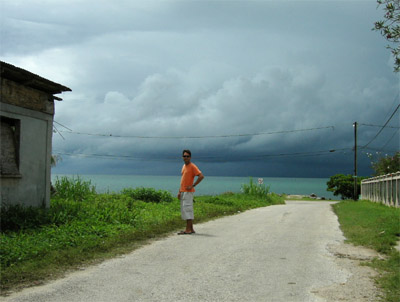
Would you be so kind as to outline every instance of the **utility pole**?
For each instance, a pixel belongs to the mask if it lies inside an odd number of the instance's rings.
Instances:
[[[357,177],[357,122],[354,122],[353,126],[354,128],[354,200],[356,201],[358,200]]]

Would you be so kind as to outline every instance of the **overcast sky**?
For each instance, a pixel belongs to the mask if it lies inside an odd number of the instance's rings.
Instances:
[[[354,169],[354,122],[358,122],[358,175],[371,174],[369,153],[392,154],[399,149],[399,109],[379,135],[374,138],[399,105],[399,75],[393,72],[393,61],[385,39],[372,29],[375,21],[382,19],[384,14],[374,1],[292,1],[116,0],[112,1],[90,0],[1,0],[0,59],[73,89],[60,95],[63,101],[56,102],[55,129],[53,136],[53,153],[63,157],[52,173],[87,174],[126,174],[177,175],[182,164],[181,151],[187,148],[192,150],[193,158],[205,175],[308,177],[328,177],[337,173],[352,174]]]

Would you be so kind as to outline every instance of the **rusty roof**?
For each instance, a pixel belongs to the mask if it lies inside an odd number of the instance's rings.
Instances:
[[[51,94],[58,94],[67,91],[73,91],[67,87],[57,83],[51,81],[40,76],[23,69],[2,61],[0,61],[0,78],[4,78],[35,89]]]

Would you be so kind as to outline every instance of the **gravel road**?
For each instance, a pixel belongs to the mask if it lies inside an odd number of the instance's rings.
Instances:
[[[344,238],[340,230],[336,215],[332,211],[330,202],[287,201],[287,204],[255,209],[195,226],[197,234],[179,236],[175,234],[153,242],[128,254],[70,274],[64,278],[45,285],[27,289],[6,297],[2,297],[0,301],[19,302],[84,302],[167,301],[252,301],[302,302],[311,301],[338,301],[332,294],[344,288],[355,272],[337,262],[337,255],[332,251],[343,245]],[[365,276],[367,289],[359,288],[348,301],[377,301],[366,290],[376,291],[370,278]],[[347,301],[345,296],[340,301]],[[358,283],[354,287],[361,287]]]

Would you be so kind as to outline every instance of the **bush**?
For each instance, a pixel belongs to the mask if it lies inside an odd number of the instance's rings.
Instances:
[[[49,223],[50,219],[48,215],[48,210],[43,208],[31,207],[26,207],[22,205],[2,205],[0,213],[1,225],[1,232],[14,231],[18,231],[26,229],[32,229],[36,228],[41,225]]]
[[[327,187],[327,191],[329,191],[333,192],[334,196],[342,195],[341,196],[341,200],[347,199],[351,199],[358,200],[359,194],[360,194],[361,180],[365,178],[366,177],[358,177],[357,180],[357,192],[358,192],[357,196],[354,196],[354,179],[352,175],[337,174],[335,175],[330,177],[330,179],[327,183],[328,189]]]
[[[135,189],[131,188],[125,189],[120,192],[124,195],[128,195],[130,197],[135,200],[140,200],[146,202],[158,203],[163,202],[172,202],[173,198],[170,192],[163,190],[156,190],[152,188],[148,188],[140,187]]]
[[[372,168],[374,171],[374,176],[378,176],[393,173],[400,171],[400,152],[398,151],[392,156],[387,155],[379,158],[375,161],[371,161]],[[373,155],[371,154],[366,154],[372,159]]]
[[[264,184],[257,184],[254,182],[252,177],[250,177],[250,181],[249,184],[242,184],[241,189],[241,191],[245,194],[252,196],[254,196],[263,198],[267,198],[267,196],[269,192],[269,186],[267,186]]]

